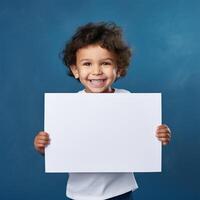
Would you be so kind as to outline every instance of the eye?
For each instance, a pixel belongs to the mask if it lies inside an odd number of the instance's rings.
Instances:
[[[102,62],[102,65],[111,65],[111,63],[109,62]]]
[[[90,62],[86,62],[82,64],[85,66],[90,66],[92,64]]]

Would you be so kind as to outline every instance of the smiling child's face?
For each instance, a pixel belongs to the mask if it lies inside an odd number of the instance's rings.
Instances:
[[[112,92],[112,88],[111,87],[118,75],[120,75],[118,71],[117,72],[117,67],[116,58],[114,54],[106,49],[101,47],[98,45],[89,45],[89,46],[79,49],[76,54],[76,65],[71,66],[71,69],[76,79],[77,78],[78,78],[85,88],[85,91],[91,93],[101,93]]]

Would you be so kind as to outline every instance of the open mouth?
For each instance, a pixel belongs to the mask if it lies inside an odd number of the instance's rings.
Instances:
[[[95,87],[101,87],[105,85],[106,79],[91,79],[89,80],[92,86]]]

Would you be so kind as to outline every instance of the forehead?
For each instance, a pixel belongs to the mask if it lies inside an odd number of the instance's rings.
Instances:
[[[103,48],[99,45],[88,45],[88,46],[78,49],[77,54],[76,52],[77,60],[84,59],[105,59],[110,58],[114,60],[115,58],[115,54],[110,51],[104,48]]]

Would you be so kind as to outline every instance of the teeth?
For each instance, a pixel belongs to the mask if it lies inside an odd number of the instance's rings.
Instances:
[[[91,80],[89,81],[98,82],[103,82],[105,80],[100,79],[98,80]]]
[[[97,87],[95,88],[103,87],[105,83],[105,79],[90,79],[90,83],[92,87]]]

